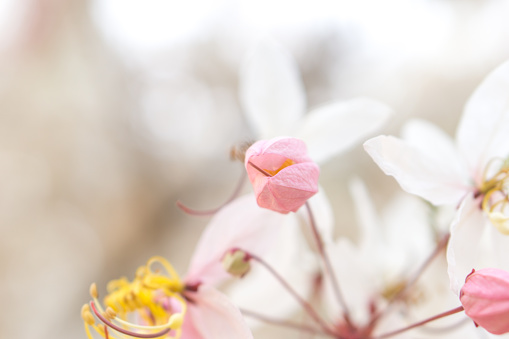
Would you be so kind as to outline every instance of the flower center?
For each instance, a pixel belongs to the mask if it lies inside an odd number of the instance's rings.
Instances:
[[[483,195],[482,208],[489,218],[492,224],[503,234],[509,235],[509,159],[494,159],[488,163],[488,164],[483,175],[483,181],[479,189],[479,193]],[[493,176],[489,174],[494,173]]]
[[[86,326],[87,335],[92,339],[88,326],[92,326],[102,337],[108,338],[108,328],[132,337],[145,338],[167,337],[172,338],[180,338],[180,329],[186,310],[186,302],[180,293],[184,290],[184,285],[170,263],[161,257],[151,257],[145,266],[138,267],[135,278],[130,282],[125,277],[110,281],[107,287],[108,294],[104,299],[104,303],[107,308],[105,312],[99,301],[95,283],[91,288],[91,293],[93,300],[90,305],[97,318],[104,324],[104,328],[95,325],[95,321],[88,305],[83,306],[82,313]],[[165,272],[159,269],[152,271],[152,265],[161,265]]]
[[[274,176],[278,173],[283,169],[287,167],[295,164],[293,160],[289,159],[286,159],[281,165],[280,167],[275,170],[271,170],[265,169],[263,170],[268,173],[272,176]]]

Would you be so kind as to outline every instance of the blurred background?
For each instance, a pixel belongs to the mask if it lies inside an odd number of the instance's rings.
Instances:
[[[350,1],[186,0],[1,0],[0,5],[0,262],[1,338],[85,338],[79,309],[88,299],[88,286],[95,281],[103,294],[106,281],[125,275],[132,277],[135,269],[155,253],[169,258],[183,275],[193,248],[208,219],[184,215],[174,204],[178,199],[195,208],[215,208],[228,198],[242,172],[242,164],[228,160],[230,147],[254,137],[238,101],[239,70],[250,46],[263,36],[272,36],[294,56],[300,69],[310,109],[329,101],[362,95],[381,100],[394,108],[395,115],[382,134],[396,134],[406,119],[420,117],[431,120],[453,135],[466,99],[489,71],[509,57],[509,3],[501,0],[364,0]],[[379,207],[400,189],[392,178],[386,178],[359,146],[322,167],[321,183],[326,189],[336,215],[337,234],[356,238],[347,181],[355,172],[366,181]]]

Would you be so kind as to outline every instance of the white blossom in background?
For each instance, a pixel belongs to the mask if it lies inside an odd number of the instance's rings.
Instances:
[[[380,136],[365,142],[365,149],[386,174],[394,176],[404,190],[420,196],[436,205],[448,204],[457,205],[461,204],[456,218],[451,227],[451,237],[448,248],[449,272],[453,291],[458,292],[467,274],[473,269],[488,266],[509,270],[509,221],[507,189],[508,178],[509,134],[509,62],[506,62],[493,71],[476,90],[467,103],[457,130],[455,142],[438,128],[424,121],[411,121],[403,128],[403,140],[390,136]],[[482,245],[481,238],[489,242],[482,252],[483,262],[479,251]],[[484,232],[488,238],[483,237]]]
[[[343,238],[329,245],[328,251],[334,260],[336,274],[350,309],[353,320],[359,331],[370,331],[362,327],[367,325],[376,313],[385,309],[389,300],[409,281],[435,249],[435,236],[429,224],[428,211],[424,203],[410,196],[400,195],[388,202],[382,213],[377,213],[369,194],[368,189],[360,179],[354,178],[350,183],[350,189],[353,199],[360,233],[358,244],[353,244],[349,239]],[[448,283],[445,273],[441,278],[433,274],[422,274],[403,297],[396,301],[394,307],[382,316],[373,331],[376,334],[382,334],[420,320],[430,315],[458,305],[458,301],[447,287]],[[450,338],[477,338],[475,327],[465,321],[463,326],[439,333]],[[341,312],[328,285],[323,298],[329,317],[338,319]],[[463,314],[445,322],[444,328],[458,323],[458,319],[468,319]],[[412,331],[421,338],[436,337],[423,329]],[[338,328],[347,328],[338,321]]]
[[[380,128],[389,118],[391,111],[386,105],[370,99],[360,98],[344,102],[334,102],[313,110],[305,115],[306,96],[296,63],[282,47],[272,40],[264,39],[256,43],[243,66],[240,81],[241,105],[258,139],[286,135],[304,140],[311,158],[320,164],[340,154]],[[302,211],[282,217],[276,213],[266,218],[265,223],[272,224],[274,229],[283,229],[273,250],[264,254],[264,258],[283,276],[292,281],[301,295],[309,295],[317,269],[317,263],[310,251],[306,253],[306,248],[315,247],[302,236],[302,230],[309,232],[307,215]],[[283,317],[294,312],[297,307],[293,298],[277,287],[260,290],[256,288],[263,281],[270,281],[274,279],[265,272],[254,267],[252,272],[229,291],[229,295],[240,305],[246,309],[259,311],[264,314]],[[321,187],[319,193],[309,200],[319,228],[326,239],[332,239],[334,221],[331,208]],[[276,298],[279,302],[271,303]],[[245,293],[250,289],[253,293]]]

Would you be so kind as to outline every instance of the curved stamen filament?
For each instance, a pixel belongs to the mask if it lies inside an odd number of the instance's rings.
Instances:
[[[95,304],[92,300],[90,303],[90,305],[95,315],[105,324],[111,328],[119,332],[133,337],[142,338],[155,338],[163,336],[170,332],[172,330],[171,328],[167,328],[159,332],[148,334],[143,334],[130,331],[124,329],[114,324],[105,318],[101,313],[97,311]],[[173,317],[170,317],[170,321],[171,319]],[[176,313],[174,316],[177,315]]]

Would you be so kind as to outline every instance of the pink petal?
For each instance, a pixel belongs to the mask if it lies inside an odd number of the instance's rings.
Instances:
[[[290,166],[282,170],[275,176],[268,179],[260,191],[254,190],[257,195],[257,202],[259,206],[273,210],[282,213],[287,213],[291,211],[295,212],[311,197],[318,192],[318,184],[319,170],[316,164],[312,163],[304,163]]]
[[[460,299],[466,314],[478,324],[491,333],[496,334],[501,334],[509,332],[509,323],[507,320],[509,317],[509,272],[497,269],[489,268],[476,271],[467,277],[465,284],[461,290]]]
[[[225,251],[233,247],[238,247],[257,254],[261,254],[273,245],[273,240],[277,239],[280,225],[283,220],[284,216],[269,210],[262,209],[257,205],[253,195],[249,194],[233,201],[218,212],[211,220],[202,234],[192,258],[186,278],[186,282],[204,282],[210,284],[214,284],[228,277],[221,264],[221,259]]]
[[[506,158],[509,152],[509,62],[505,62],[488,75],[486,78],[476,90],[468,101],[457,131],[457,138],[458,146],[462,153],[466,157],[471,172],[477,183],[479,183],[482,172],[485,166],[490,159],[497,157]]]
[[[306,144],[300,139],[289,137],[278,137],[267,140],[261,140],[252,145],[247,151],[245,157],[246,168],[248,168],[247,163],[249,161],[253,161],[258,166],[263,169],[276,170],[287,159],[292,159],[295,163],[308,162],[312,162],[311,158],[308,155]]]
[[[305,95],[298,68],[294,61],[281,46],[272,40],[266,39],[257,44],[244,64],[240,80],[240,95],[241,103],[248,119],[257,133],[259,137],[265,138],[288,133],[291,128],[301,117],[304,113],[305,107]]]
[[[390,136],[379,136],[369,140],[364,144],[364,148],[373,159],[384,172],[385,174],[393,176],[405,191],[419,196],[427,200],[436,205],[447,204],[456,204],[465,196],[469,188],[462,182],[462,178],[455,175],[455,170],[456,165],[449,159],[445,159],[441,162],[437,164],[436,159],[432,158],[417,148],[400,139]]]
[[[193,302],[189,304],[188,313],[192,319],[192,325],[196,333],[202,334],[200,339],[249,339],[254,338],[246,324],[240,311],[231,303],[227,297],[210,286],[205,285],[201,285],[197,293],[192,293],[192,298]],[[183,333],[183,339],[188,339],[187,333]],[[195,339],[195,337],[190,338]]]
[[[260,141],[251,146],[246,153],[245,165],[256,196],[258,206],[282,213],[296,212],[306,201],[318,191],[318,185],[319,167],[308,158],[305,144],[300,140],[293,138],[284,137]]]

